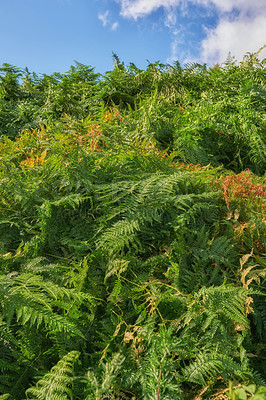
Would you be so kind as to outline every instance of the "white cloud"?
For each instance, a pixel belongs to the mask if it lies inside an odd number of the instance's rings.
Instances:
[[[119,26],[118,22],[114,22],[111,27],[112,32],[113,31],[117,30],[118,26]]]
[[[234,9],[236,9],[244,13],[248,12],[249,13],[256,14],[261,10],[265,9],[266,5],[265,0],[212,0],[197,0],[198,3],[204,5],[210,6],[212,4],[216,6],[221,12],[230,12]]]
[[[247,52],[255,52],[266,43],[266,0],[116,0],[121,6],[121,10],[120,14],[124,17],[136,20],[144,17],[152,13],[162,7],[165,12],[164,25],[168,27],[172,36],[171,51],[171,55],[167,61],[177,59],[179,45],[182,43],[176,38],[177,10],[181,13],[188,15],[187,11],[192,12],[193,19],[193,6],[200,6],[205,7],[206,13],[215,12],[218,18],[217,26],[211,29],[205,29],[206,35],[198,47],[200,53],[198,59],[199,62],[216,63],[221,63],[225,61],[229,52],[233,55],[240,61]],[[265,57],[263,51],[260,58]]]
[[[99,19],[102,23],[105,28],[106,24],[107,26],[108,20],[109,11],[108,10],[103,14],[99,14],[98,17]]]
[[[238,10],[241,12],[248,13],[253,15],[257,15],[257,13],[266,9],[266,4],[265,0],[196,0],[187,0],[189,1],[181,0],[115,0],[121,4],[121,15],[124,17],[136,19],[143,17],[155,11],[159,8],[162,7],[166,9],[172,9],[179,6],[185,9],[187,5],[199,5],[207,7],[211,7],[215,6],[220,13],[229,12],[234,10]]]
[[[237,61],[241,61],[244,55],[248,52],[254,53],[259,50],[259,48],[266,44],[266,16],[261,15],[254,18],[246,19],[248,18],[238,18],[232,21],[223,17],[214,29],[207,31],[207,37],[202,42],[202,48],[201,57],[203,61],[209,64],[217,63],[221,63],[225,61],[230,51]],[[266,56],[265,51],[263,51],[260,56]]]
[[[143,17],[151,13],[161,7],[168,9],[171,7],[176,7],[182,0],[132,0],[134,1],[128,0],[117,0],[121,5],[121,16],[129,18],[138,19],[139,17]]]

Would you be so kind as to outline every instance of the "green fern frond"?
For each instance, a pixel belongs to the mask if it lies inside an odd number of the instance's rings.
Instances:
[[[248,319],[245,315],[245,302],[249,292],[245,289],[240,287],[236,287],[229,285],[224,285],[220,286],[200,289],[195,295],[195,299],[202,301],[202,303],[207,310],[210,309],[216,312],[218,315],[223,316],[236,323],[243,325],[246,329],[249,325]]]
[[[73,399],[72,389],[73,385],[73,381],[74,365],[78,358],[80,353],[76,351],[72,351],[67,354],[51,369],[49,373],[45,374],[37,383],[35,387],[29,388],[26,392],[27,399],[46,400]]]
[[[97,244],[98,248],[109,252],[109,254],[118,254],[119,251],[130,250],[130,248],[138,249],[142,251],[141,243],[145,244],[145,241],[152,240],[157,235],[162,237],[165,234],[170,233],[169,226],[169,219],[175,215],[174,220],[177,229],[191,222],[198,220],[198,216],[202,214],[206,211],[216,207],[215,203],[217,194],[211,191],[207,193],[205,184],[202,184],[201,179],[204,174],[193,174],[189,172],[182,173],[174,173],[168,176],[158,175],[150,176],[129,184],[125,182],[116,183],[105,188],[105,194],[100,198],[104,203],[104,208],[112,206],[109,215],[105,216],[104,224],[98,232]],[[156,230],[155,226],[160,226],[160,230]]]
[[[117,259],[113,259],[115,260],[110,260],[107,266],[107,270],[106,272],[104,281],[106,282],[108,278],[109,278],[115,275],[116,277],[117,275],[118,279],[120,278],[121,274],[127,270],[129,264],[129,260]]]
[[[224,379],[228,379],[230,377],[235,377],[243,379],[247,378],[252,374],[248,371],[239,364],[233,360],[230,356],[220,355],[216,353],[200,353],[196,355],[196,360],[188,366],[183,369],[183,374],[185,379],[191,382],[201,385],[206,385],[208,380],[217,378],[220,374]]]
[[[103,397],[104,398],[108,398],[113,395],[116,391],[116,381],[125,361],[125,357],[120,353],[116,353],[112,355],[111,360],[106,362],[101,361],[98,367],[98,375],[95,370],[90,369],[87,374],[87,377],[85,381],[86,385],[85,392],[86,397],[84,399],[89,400],[95,399],[99,400]]]
[[[104,235],[98,240],[97,247],[100,249],[104,249],[108,251],[110,255],[112,255],[117,252],[122,251],[126,248],[129,249],[131,245],[134,245],[134,243],[137,239],[136,234],[140,229],[138,220],[123,220],[116,223],[104,233]]]
[[[83,335],[74,322],[66,316],[60,315],[53,310],[56,307],[67,311],[72,308],[74,303],[91,302],[93,298],[84,293],[75,291],[74,289],[66,289],[50,282],[45,282],[40,276],[29,274],[24,274],[12,277],[0,277],[0,293],[4,305],[3,312],[8,324],[10,324],[14,314],[16,313],[16,318],[22,325],[29,324],[30,326],[35,325],[38,329],[43,323],[49,331],[53,331],[64,332],[82,337]]]
[[[198,348],[207,353],[214,352],[220,356],[230,354],[238,359],[244,359],[247,361],[243,347],[243,341],[249,330],[249,321],[245,313],[245,308],[246,302],[249,292],[244,288],[227,285],[217,286],[218,287],[201,288],[192,298],[188,297],[187,311],[183,315],[183,322],[184,326],[180,334],[180,336],[185,343],[189,343],[190,348]],[[192,358],[196,356],[198,351],[194,352],[189,356]]]

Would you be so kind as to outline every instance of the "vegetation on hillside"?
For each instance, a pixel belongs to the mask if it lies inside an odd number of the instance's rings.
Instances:
[[[204,65],[192,64],[182,68],[177,61],[174,66],[155,63],[142,70],[131,64],[126,67],[114,53],[114,69],[101,76],[91,67],[76,62],[66,74],[40,75],[5,64],[0,69],[0,344],[0,399],[77,400],[227,400],[266,400],[266,268],[266,211],[266,60],[260,62],[255,54],[248,54],[238,66],[230,57],[223,65],[208,68]]]

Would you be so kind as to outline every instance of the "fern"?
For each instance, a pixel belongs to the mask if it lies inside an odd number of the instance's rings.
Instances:
[[[113,208],[110,215],[105,221],[114,221],[110,228],[108,227],[98,240],[98,245],[100,249],[107,249],[110,254],[116,254],[120,251],[123,251],[125,247],[129,250],[131,246],[138,248],[141,252],[140,243],[140,237],[145,241],[144,234],[149,241],[149,235],[155,235],[155,231],[154,226],[160,224],[162,233],[167,231],[168,227],[163,222],[175,213],[177,216],[175,220],[177,228],[187,223],[201,213],[204,208],[203,202],[206,201],[206,208],[210,208],[208,200],[212,201],[215,193],[204,193],[200,187],[200,183],[188,173],[183,175],[178,173],[165,177],[160,175],[143,179],[139,183],[135,182],[131,188],[123,182],[123,187],[120,183],[105,189],[104,201],[108,204],[112,204]],[[195,186],[199,186],[197,194],[188,193],[194,190]],[[112,196],[110,201],[108,193]],[[115,206],[119,201],[119,207]]]
[[[99,400],[103,397],[107,398],[111,395],[116,394],[115,386],[116,386],[115,382],[120,372],[124,362],[125,358],[121,353],[117,353],[113,355],[111,360],[107,362],[101,362],[99,367],[99,376],[96,375],[93,370],[89,370],[87,374],[87,379],[85,380],[86,386],[84,392],[86,400],[90,400],[95,399]]]
[[[250,376],[250,372],[241,367],[238,363],[234,362],[230,356],[225,355],[221,356],[218,354],[213,353],[207,354],[209,353],[200,354],[199,352],[195,361],[188,366],[183,369],[184,378],[189,381],[195,383],[199,385],[206,385],[208,380],[214,379],[221,375],[226,381],[229,377],[234,376],[244,380]]]
[[[35,387],[29,388],[26,392],[27,399],[59,400],[60,399],[73,399],[72,389],[73,385],[73,374],[74,364],[77,360],[79,356],[79,352],[75,351],[71,351],[66,355],[52,368],[50,372],[44,375],[37,383]]]
[[[2,133],[0,144],[0,253],[0,353],[0,392],[12,399],[32,398],[123,399],[174,399],[208,397],[226,393],[227,379],[263,384],[265,336],[265,254],[264,180],[265,163],[265,62],[258,62],[256,54],[246,57],[238,66],[230,56],[224,65],[211,67],[194,63],[181,68],[178,62],[171,66],[155,62],[142,71],[131,63],[127,68],[114,53],[115,68],[100,77],[91,67],[76,63],[66,74],[36,75],[5,64],[0,70],[0,129]],[[75,373],[72,368],[79,352],[81,361]],[[40,381],[32,387],[41,374]]]
[[[50,282],[43,281],[40,276],[28,274],[23,274],[17,277],[1,277],[1,295],[3,303],[3,312],[9,326],[15,313],[17,321],[24,325],[28,323],[30,326],[34,325],[38,328],[43,324],[48,330],[62,332],[82,337],[83,335],[76,325],[68,318],[54,312],[55,306],[68,310],[74,302],[87,300],[92,301],[91,297],[76,292],[70,289],[62,288]]]
[[[19,347],[19,342],[16,338],[12,332],[12,330],[8,328],[7,324],[1,316],[0,329],[0,351],[1,355],[0,364],[0,392],[4,393],[9,391],[14,383],[14,378],[12,379],[17,374],[19,370],[19,366],[14,362],[20,356],[18,351]]]

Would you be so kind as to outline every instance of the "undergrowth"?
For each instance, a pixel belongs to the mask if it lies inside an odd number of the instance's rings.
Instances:
[[[126,68],[115,54],[115,68],[101,77],[90,67],[77,63],[65,74],[39,77],[4,63],[0,71],[0,127],[2,135],[0,146],[0,265],[0,399],[23,400],[28,399],[133,400],[265,399],[265,333],[266,329],[265,230],[265,134],[265,62],[259,62],[254,55],[248,55],[238,66],[231,62],[211,68],[195,64],[186,67],[149,64],[145,72],[132,64]]]

